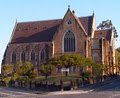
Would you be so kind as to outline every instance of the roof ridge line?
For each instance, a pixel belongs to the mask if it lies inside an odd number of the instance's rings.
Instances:
[[[88,16],[82,16],[77,18],[86,18],[91,16],[92,18],[92,15]]]
[[[49,20],[44,20],[36,21],[32,21],[20,22],[17,23],[28,23],[37,22],[41,22],[52,21],[61,20],[63,19],[47,19]]]

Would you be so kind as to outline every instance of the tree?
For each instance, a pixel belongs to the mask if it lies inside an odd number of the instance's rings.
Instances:
[[[11,77],[4,77],[3,80],[5,83],[7,88],[8,86],[9,81],[10,83]]]
[[[6,84],[7,87],[8,85],[8,84],[11,79],[11,78],[13,71],[13,65],[9,64],[6,64],[2,66],[2,79]]]
[[[40,68],[40,71],[43,76],[45,76],[46,80],[48,76],[50,76],[55,66],[51,65],[46,63],[47,64],[42,64]]]
[[[98,29],[104,30],[105,29],[110,29],[111,28],[113,30],[114,34],[114,38],[117,38],[118,36],[116,28],[114,27],[111,20],[104,20],[106,21],[102,21],[102,24],[101,22],[97,28]]]
[[[6,77],[12,74],[13,72],[13,65],[9,64],[6,64],[2,66],[2,74],[5,78]]]
[[[77,66],[81,65],[82,66],[84,64],[83,61],[84,58],[83,57],[78,55],[78,54],[75,53],[71,54],[73,53],[70,53],[66,54],[61,55],[63,56],[56,57],[48,61],[48,63],[52,64],[56,66],[56,65],[64,67],[63,66],[66,68],[68,68],[75,65]]]
[[[81,65],[82,67],[83,63],[83,57],[82,57],[77,54],[73,53],[74,54],[68,53],[70,54],[63,54],[62,56],[56,57],[48,61],[48,63],[53,65],[56,66],[56,65],[60,67],[65,67],[66,69],[71,67],[72,66],[77,66]],[[68,72],[64,73],[67,75],[65,76],[68,76]]]
[[[13,73],[13,76],[11,78],[12,81],[16,81],[19,77],[20,76],[16,73]]]
[[[13,81],[18,80],[27,82],[33,79],[36,79],[37,75],[37,71],[38,70],[34,69],[33,65],[29,62],[23,62],[25,63],[19,62],[18,61],[16,68],[16,69],[12,77],[12,80],[15,80]]]
[[[92,77],[92,73],[89,71],[87,71],[85,72],[80,73],[81,78],[82,76],[83,81],[86,80],[90,80],[88,79]]]
[[[30,79],[36,79],[37,75],[37,71],[38,70],[35,69],[31,70],[29,75]]]
[[[70,53],[68,54],[63,54],[62,56],[56,57],[48,61],[47,63],[51,64],[55,66],[57,65],[57,66],[61,67],[70,68],[71,66],[84,67],[91,66],[96,68],[101,66],[97,66],[100,65],[96,63],[89,58],[83,57],[75,53]],[[68,76],[68,72],[64,73],[67,75],[65,76]]]
[[[29,62],[21,63],[23,62],[18,62],[17,64],[15,73],[19,75],[25,76],[23,75],[29,75],[30,71],[33,69],[33,65]]]

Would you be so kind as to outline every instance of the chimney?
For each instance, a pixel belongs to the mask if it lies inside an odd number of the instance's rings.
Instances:
[[[72,12],[75,16],[75,11],[74,10]]]

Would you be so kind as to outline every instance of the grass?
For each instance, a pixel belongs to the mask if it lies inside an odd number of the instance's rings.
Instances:
[[[72,80],[75,80],[81,77],[77,74],[71,74],[73,75],[65,76],[59,75],[55,75],[49,76],[46,80],[45,77],[41,76],[39,76],[36,80],[36,81],[44,83],[48,82],[51,83],[55,82],[56,83],[60,82],[60,80],[63,80],[65,82]]]
[[[34,94],[48,94],[48,92],[42,91],[35,91]]]

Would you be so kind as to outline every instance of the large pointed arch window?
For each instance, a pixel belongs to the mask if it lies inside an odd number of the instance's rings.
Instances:
[[[68,33],[67,31],[64,37],[64,52],[74,52],[75,50],[75,38],[74,33],[69,30]]]
[[[25,54],[24,50],[21,54],[21,61],[24,62],[25,62]]]
[[[31,51],[31,61],[35,61],[35,52],[33,51]]]
[[[16,61],[16,53],[14,51],[12,54],[12,63],[15,63]]]

